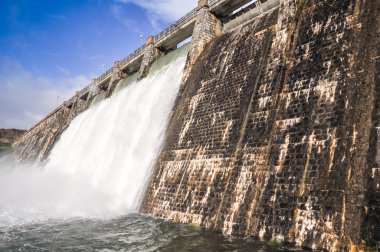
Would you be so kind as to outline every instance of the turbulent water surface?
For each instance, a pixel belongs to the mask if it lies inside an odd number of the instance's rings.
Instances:
[[[175,252],[188,251],[252,251],[259,252],[282,251],[302,251],[299,249],[294,249],[258,241],[250,238],[240,239],[236,239],[219,235],[213,232],[201,230],[195,226],[176,224],[168,221],[156,219],[150,217],[134,214],[107,220],[93,219],[51,220],[46,222],[10,227],[0,228],[0,251],[171,251]]]

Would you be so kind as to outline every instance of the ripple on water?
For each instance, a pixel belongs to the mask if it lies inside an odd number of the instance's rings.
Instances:
[[[82,219],[60,220],[51,220],[39,223],[5,227],[0,227],[0,251],[102,251],[106,252],[111,251],[165,251],[169,252],[196,251],[256,251],[260,252],[291,251],[301,251],[300,249],[281,247],[252,239],[248,238],[242,239],[237,239],[220,235],[210,231],[206,231],[190,225],[178,224],[165,220],[155,219],[151,217],[135,214],[113,219]]]

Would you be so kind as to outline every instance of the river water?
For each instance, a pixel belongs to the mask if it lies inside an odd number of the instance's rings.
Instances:
[[[126,216],[122,216],[112,219],[91,219],[51,220],[43,222],[24,225],[5,227],[0,228],[0,251],[8,252],[9,251],[171,251],[175,252],[190,251],[254,251],[259,252],[292,251],[303,251],[300,249],[286,247],[259,241],[251,238],[241,239],[223,236],[214,232],[203,230],[193,225],[176,224],[169,221],[136,214],[131,214]]]

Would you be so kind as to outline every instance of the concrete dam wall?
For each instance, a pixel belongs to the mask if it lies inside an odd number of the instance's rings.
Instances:
[[[114,68],[61,106],[19,139],[15,144],[21,159],[43,161],[60,135],[76,115],[87,108],[100,93],[109,98],[119,81],[134,73],[143,78],[154,60],[174,49],[176,44],[188,36],[192,36],[184,77],[172,114],[164,145],[157,161],[141,207],[142,212],[187,223],[198,223],[204,227],[218,230],[226,234],[272,239],[314,249],[324,249],[332,251],[357,251],[376,247],[380,241],[380,94],[380,2],[373,0],[273,0],[254,2],[247,6],[248,1],[227,0],[223,1],[201,1],[197,8],[164,32],[148,40],[146,45],[122,61],[116,62]]]

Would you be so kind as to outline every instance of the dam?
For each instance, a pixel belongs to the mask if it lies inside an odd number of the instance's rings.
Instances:
[[[112,68],[53,111],[18,139],[13,145],[20,160],[44,163],[49,167],[59,167],[66,159],[67,139],[77,139],[76,145],[85,148],[94,145],[104,145],[97,155],[102,156],[102,162],[92,174],[92,160],[73,152],[67,158],[71,163],[89,162],[83,173],[97,181],[102,179],[99,174],[108,174],[104,167],[124,167],[139,166],[137,162],[122,159],[123,151],[118,149],[126,141],[132,145],[144,138],[149,130],[135,139],[128,134],[155,123],[146,118],[138,125],[118,125],[117,112],[110,117],[104,104],[108,102],[111,109],[138,118],[140,114],[123,108],[120,94],[127,88],[135,88],[136,82],[144,86],[144,80],[156,78],[155,82],[177,83],[173,90],[166,90],[164,85],[150,97],[162,95],[152,108],[165,103],[157,120],[157,128],[152,126],[152,135],[145,142],[147,161],[140,175],[139,186],[124,188],[123,181],[130,181],[135,171],[117,173],[109,176],[118,185],[105,193],[104,202],[109,198],[107,192],[119,193],[113,200],[132,208],[144,213],[182,223],[192,223],[229,235],[272,240],[307,248],[334,251],[363,251],[380,247],[380,88],[380,2],[361,0],[268,0],[264,1],[232,0],[200,0],[197,7],[158,35],[149,37],[146,44],[115,64]],[[183,59],[176,63],[184,69],[182,74],[177,73],[178,69],[160,70],[169,58]],[[92,132],[98,136],[104,134],[100,142],[82,146],[81,135],[87,133],[90,140]],[[101,123],[98,128],[86,123],[86,116],[99,123],[101,116],[113,123]],[[166,80],[154,74],[156,70],[169,78],[172,71],[181,80]],[[121,199],[133,188],[137,189],[131,202],[126,203]],[[109,146],[119,154],[108,158],[106,153]],[[125,95],[125,99],[131,99],[131,105],[140,103],[131,95]],[[192,42],[182,47],[177,45],[190,37]],[[137,155],[144,159],[143,149],[137,145]],[[102,132],[115,132],[116,137]]]

